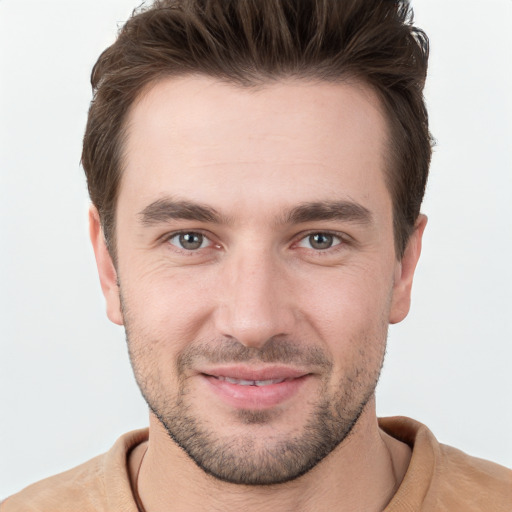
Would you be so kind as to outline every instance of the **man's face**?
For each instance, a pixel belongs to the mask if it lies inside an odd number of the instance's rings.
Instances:
[[[305,473],[340,444],[372,398],[385,351],[388,322],[399,321],[407,314],[411,277],[418,254],[414,253],[410,277],[395,257],[391,199],[384,180],[387,127],[374,93],[361,85],[295,82],[279,82],[257,89],[242,89],[201,76],[161,81],[146,92],[133,107],[129,116],[123,173],[116,215],[119,293],[111,273],[100,270],[111,320],[125,325],[131,358],[137,381],[151,409],[170,435],[204,470],[221,479],[237,483],[260,484],[283,482]]]

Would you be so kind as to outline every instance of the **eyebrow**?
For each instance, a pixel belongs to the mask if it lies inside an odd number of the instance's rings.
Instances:
[[[309,202],[297,205],[283,215],[276,224],[298,224],[316,221],[327,221],[334,220],[364,224],[372,223],[372,214],[367,208],[355,202],[342,200],[343,201],[327,201]],[[207,205],[183,200],[176,200],[172,198],[163,198],[153,202],[142,210],[138,215],[142,223],[147,226],[168,222],[170,220],[187,220],[217,224],[232,224],[232,219],[222,215],[215,209]]]
[[[325,221],[334,220],[358,223],[359,224],[368,224],[372,222],[372,214],[367,208],[355,202],[342,200],[344,201],[328,201],[310,202],[299,205],[295,207],[285,215],[284,224],[297,224],[315,221]]]
[[[142,210],[138,215],[144,225],[152,225],[166,222],[170,220],[177,220],[175,219],[197,221],[211,223],[222,223],[223,219],[227,224],[227,219],[225,219],[212,207],[193,202],[178,200],[174,200],[171,198],[164,198],[153,202]]]

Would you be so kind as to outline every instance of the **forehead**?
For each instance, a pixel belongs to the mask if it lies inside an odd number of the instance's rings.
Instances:
[[[120,202],[125,195],[138,200],[141,206],[167,194],[206,203],[222,203],[222,197],[230,196],[231,202],[243,204],[252,201],[269,204],[329,199],[333,194],[342,199],[355,194],[366,195],[368,200],[372,194],[386,193],[384,175],[387,140],[387,128],[379,101],[371,89],[359,83],[333,83],[292,80],[274,82],[260,87],[246,88],[223,83],[204,75],[161,80],[144,91],[132,107],[128,119]]]

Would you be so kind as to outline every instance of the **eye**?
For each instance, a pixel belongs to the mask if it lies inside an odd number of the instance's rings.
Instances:
[[[201,233],[193,232],[181,232],[183,233],[178,233],[169,238],[168,241],[173,245],[181,249],[184,249],[188,251],[194,251],[203,248],[208,247],[211,243],[209,239]]]
[[[298,246],[300,247],[311,248],[317,250],[326,250],[338,245],[342,243],[342,239],[338,236],[328,233],[320,232],[312,233],[299,241]]]

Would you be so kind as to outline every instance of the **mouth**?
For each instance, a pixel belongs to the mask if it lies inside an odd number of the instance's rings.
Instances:
[[[295,398],[304,384],[311,378],[312,374],[301,370],[285,367],[253,368],[241,366],[231,367],[210,369],[199,372],[199,376],[209,392],[226,404],[237,409],[246,409],[259,410],[271,408]]]
[[[256,386],[261,387],[275,384],[279,384],[288,380],[288,381],[293,379],[280,378],[276,379],[257,380],[253,380],[237,379],[231,377],[217,376],[211,376],[218,379],[229,383],[244,386]]]

